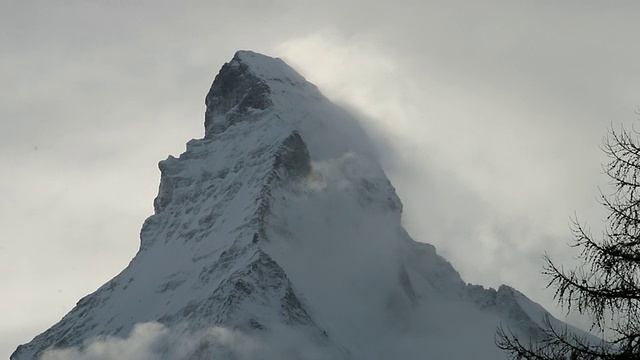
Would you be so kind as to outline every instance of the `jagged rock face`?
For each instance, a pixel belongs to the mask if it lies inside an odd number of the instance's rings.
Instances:
[[[250,118],[253,111],[264,110],[273,105],[270,99],[270,89],[264,80],[253,74],[246,63],[242,62],[237,54],[231,63],[225,64],[216,78],[205,100],[207,108],[205,114],[205,138],[221,133],[236,122]]]
[[[375,158],[374,148],[354,118],[324,98],[318,89],[281,61],[250,52],[238,52],[230,63],[223,66],[206,97],[205,138],[188,142],[186,151],[177,158],[171,156],[159,164],[161,179],[158,195],[154,202],[155,213],[142,226],[140,250],[126,269],[95,292],[80,300],[75,308],[58,323],[15,351],[11,360],[35,359],[49,348],[81,348],[97,336],[127,337],[140,324],[155,322],[193,335],[214,327],[236,330],[249,337],[275,333],[277,329],[293,329],[300,344],[279,357],[302,359],[370,359],[432,357],[443,359],[475,358],[486,359],[502,356],[493,344],[493,331],[500,320],[534,333],[537,325],[523,295],[502,289],[497,291],[466,285],[452,266],[429,245],[414,242],[401,226],[402,203]],[[215,355],[216,359],[253,358],[236,354],[232,348],[220,356],[219,347],[197,346],[179,357],[193,360]],[[470,343],[467,347],[447,347],[453,338]],[[313,355],[304,351],[313,347]]]

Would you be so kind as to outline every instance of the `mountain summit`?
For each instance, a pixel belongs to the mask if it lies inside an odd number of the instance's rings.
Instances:
[[[547,312],[507,285],[495,290],[466,284],[450,264],[430,245],[413,241],[401,226],[402,204],[376,158],[376,150],[354,117],[328,100],[284,61],[241,50],[221,69],[206,97],[205,138],[188,141],[184,154],[160,162],[161,179],[154,214],[142,224],[140,249],[124,271],[83,299],[55,325],[12,353],[11,360],[50,359],[119,358],[193,359],[402,359],[425,358],[452,359],[494,359],[503,355],[494,345],[494,331],[501,322],[518,331],[539,337],[538,323]]]

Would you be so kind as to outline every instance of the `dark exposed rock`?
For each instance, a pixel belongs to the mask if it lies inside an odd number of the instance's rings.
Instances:
[[[294,131],[281,145],[275,157],[274,167],[278,173],[291,178],[298,178],[306,176],[311,172],[311,166],[309,152],[299,132]]]
[[[225,131],[228,127],[241,120],[247,120],[250,114],[251,109],[264,110],[273,104],[270,98],[270,89],[266,82],[252,74],[247,64],[241,61],[237,53],[230,63],[225,63],[216,77],[205,99],[206,108],[205,115],[205,137],[208,138],[215,134]]]

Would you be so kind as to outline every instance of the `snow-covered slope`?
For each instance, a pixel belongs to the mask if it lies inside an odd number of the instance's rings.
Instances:
[[[494,331],[500,322],[535,336],[537,331],[535,306],[523,295],[506,286],[496,291],[466,284],[452,266],[429,245],[413,241],[401,226],[402,204],[377,161],[372,144],[354,118],[322,96],[318,89],[280,60],[243,50],[221,68],[206,98],[205,138],[188,141],[185,153],[160,162],[161,180],[158,197],[154,201],[155,213],[142,226],[140,251],[119,275],[82,300],[61,321],[14,352],[12,360],[65,358],[96,350],[96,344],[125,344],[149,327],[163,336],[162,344],[148,347],[151,358],[200,358],[381,359],[397,358],[492,359],[503,356],[494,344]]]

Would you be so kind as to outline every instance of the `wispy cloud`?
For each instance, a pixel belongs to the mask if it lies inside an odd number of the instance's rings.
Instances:
[[[157,322],[137,323],[126,338],[107,336],[91,339],[79,347],[47,350],[39,360],[120,360],[124,359],[143,360],[230,359],[246,360],[255,359],[273,360],[280,359],[329,359],[335,356],[320,348],[319,344],[314,344],[293,329],[283,327],[269,330],[269,332],[249,334],[244,332],[223,327],[213,327],[203,331],[189,332],[185,326],[169,328]]]

